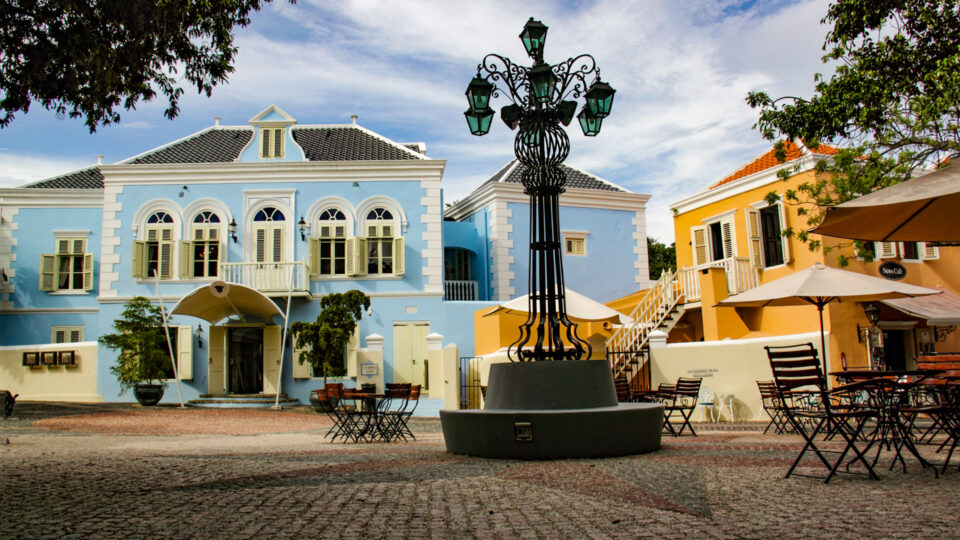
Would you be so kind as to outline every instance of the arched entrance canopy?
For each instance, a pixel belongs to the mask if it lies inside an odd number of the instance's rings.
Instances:
[[[255,316],[267,321],[271,320],[273,315],[278,315],[286,321],[284,314],[272,300],[257,290],[239,284],[216,281],[207,285],[202,286],[190,292],[178,301],[170,313],[176,315],[186,315],[200,318],[210,323],[215,324],[232,315],[237,315],[243,318],[247,316]]]

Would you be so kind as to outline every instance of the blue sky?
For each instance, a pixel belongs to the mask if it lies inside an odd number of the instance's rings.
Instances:
[[[99,154],[110,164],[211,126],[216,115],[224,125],[242,125],[267,106],[275,103],[303,124],[346,124],[355,113],[361,125],[398,142],[426,142],[429,157],[447,160],[444,183],[447,202],[463,197],[512,158],[512,133],[498,120],[485,138],[470,136],[462,113],[466,108],[464,90],[484,55],[494,51],[525,65],[529,63],[517,35],[530,15],[549,26],[544,59],[552,64],[584,52],[594,55],[605,79],[617,90],[613,111],[597,138],[584,138],[574,122],[569,128],[572,150],[567,162],[634,191],[652,195],[647,212],[648,234],[668,243],[674,239],[669,205],[700,190],[762,153],[768,145],[752,127],[758,115],[743,101],[749,90],[764,89],[775,95],[811,95],[814,73],[826,70],[819,60],[826,28],[819,24],[829,3],[825,0],[545,1],[476,0],[470,3],[419,0],[299,1],[295,6],[279,1],[254,16],[252,25],[238,33],[236,73],[208,99],[186,88],[179,117],[172,121],[163,118],[164,101],[140,103],[135,111],[123,111],[121,123],[89,134],[80,120],[59,119],[37,105],[0,132],[0,187],[17,186],[94,164]],[[503,98],[492,105],[496,110],[506,104]]]

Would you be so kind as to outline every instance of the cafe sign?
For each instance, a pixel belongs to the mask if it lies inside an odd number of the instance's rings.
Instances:
[[[886,279],[895,280],[902,280],[906,275],[906,269],[902,264],[895,262],[889,261],[881,264],[878,269],[879,274]]]

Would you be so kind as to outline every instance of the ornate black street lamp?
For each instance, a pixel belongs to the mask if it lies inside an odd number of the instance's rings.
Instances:
[[[566,315],[558,198],[565,190],[566,176],[561,167],[570,152],[569,138],[560,124],[567,127],[576,113],[577,101],[582,96],[586,102],[577,117],[585,136],[594,136],[599,133],[602,121],[610,112],[615,90],[601,80],[593,57],[586,53],[551,66],[543,61],[543,50],[548,27],[530,17],[519,37],[534,64],[528,68],[515,64],[503,56],[491,53],[484,58],[466,92],[470,108],[464,113],[472,134],[483,135],[489,131],[494,111],[489,105],[491,97],[506,96],[513,103],[501,109],[501,118],[510,129],[519,128],[514,144],[515,155],[524,168],[521,180],[525,191],[530,197],[529,301],[527,321],[520,327],[521,336],[510,348],[510,356],[520,361],[585,359],[590,357],[590,344],[577,337],[575,324]]]

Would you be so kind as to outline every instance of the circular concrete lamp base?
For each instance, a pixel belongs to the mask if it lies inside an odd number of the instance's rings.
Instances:
[[[618,403],[608,361],[535,362],[495,364],[491,366],[485,410],[440,411],[443,434],[448,452],[483,457],[531,459],[586,458],[623,456],[654,451],[660,448],[663,419],[663,405],[644,403]]]

